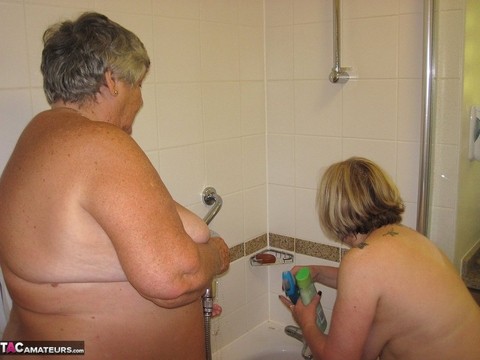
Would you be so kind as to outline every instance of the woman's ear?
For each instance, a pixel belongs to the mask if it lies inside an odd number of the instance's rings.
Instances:
[[[109,90],[110,94],[113,96],[117,96],[118,94],[117,85],[117,81],[114,76],[111,70],[107,70],[105,73],[105,81],[106,85]]]

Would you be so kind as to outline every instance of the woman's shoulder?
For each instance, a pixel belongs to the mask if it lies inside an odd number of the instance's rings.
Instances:
[[[358,266],[366,267],[370,266],[378,268],[384,264],[391,264],[404,250],[408,243],[414,242],[422,237],[422,235],[407,227],[396,224],[392,224],[375,230],[366,236],[363,240],[347,251],[342,258],[342,263],[343,267]]]
[[[50,143],[60,142],[67,147],[75,147],[94,148],[98,151],[104,148],[114,147],[117,151],[121,151],[125,146],[135,146],[136,143],[131,136],[117,126],[103,121],[94,121],[74,110],[61,110],[55,109],[42,112],[33,118],[30,125],[30,131],[40,134],[49,139]]]

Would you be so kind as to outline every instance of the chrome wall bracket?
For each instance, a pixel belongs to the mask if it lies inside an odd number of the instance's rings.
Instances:
[[[223,200],[216,192],[215,188],[211,187],[206,187],[202,193],[202,200],[205,205],[212,206],[208,213],[207,213],[203,219],[207,226],[211,222],[220,210],[223,204]]]

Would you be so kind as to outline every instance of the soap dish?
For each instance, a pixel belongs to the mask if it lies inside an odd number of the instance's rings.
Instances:
[[[272,249],[266,249],[250,257],[250,262],[251,266],[258,266],[279,265],[284,264],[293,263],[294,259],[294,255],[280,250]]]

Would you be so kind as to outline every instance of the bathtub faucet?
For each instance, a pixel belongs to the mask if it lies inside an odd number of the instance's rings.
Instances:
[[[298,327],[291,325],[289,325],[285,327],[284,332],[289,336],[294,338],[299,341],[303,343],[303,346],[301,354],[303,358],[304,359],[308,360],[312,360],[313,356],[303,336],[302,330]]]

